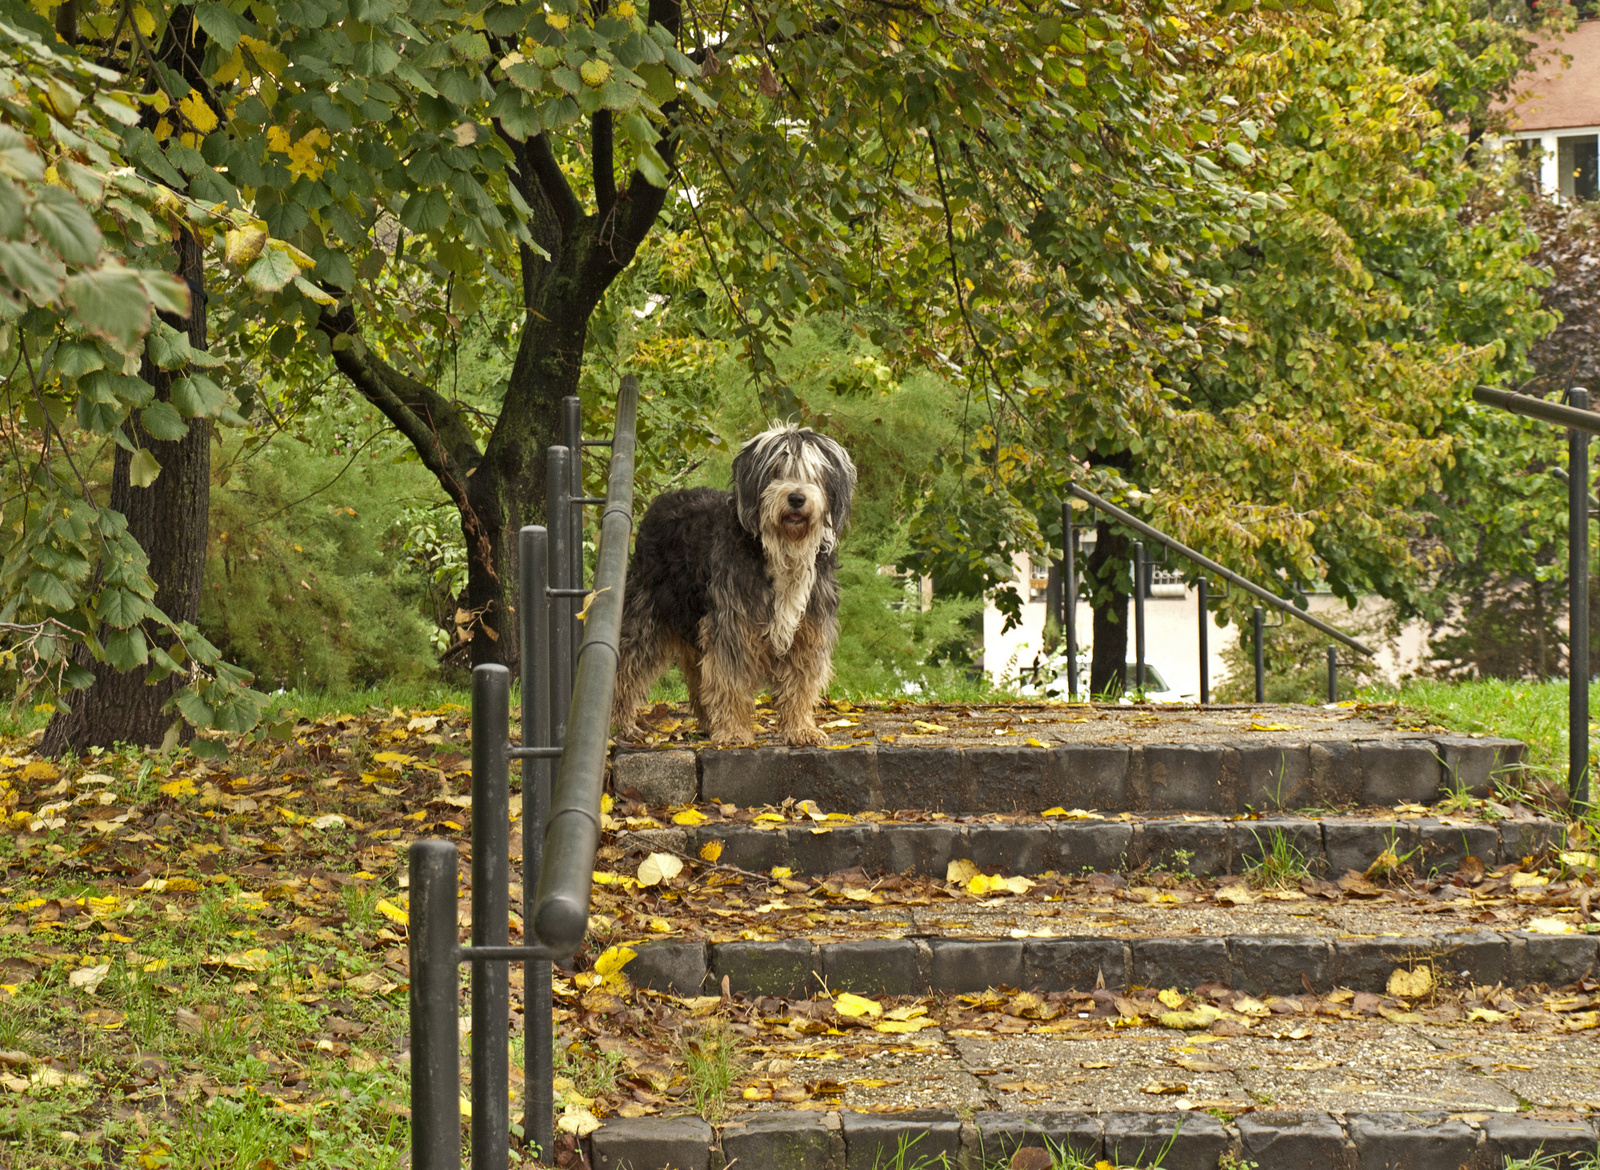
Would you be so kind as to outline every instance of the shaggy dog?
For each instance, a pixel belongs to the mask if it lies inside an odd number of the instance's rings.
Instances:
[[[778,424],[746,442],[733,462],[733,491],[699,488],[669,492],[656,499],[642,518],[628,572],[613,715],[620,739],[639,735],[637,712],[658,677],[673,659],[681,668],[695,716],[714,741],[740,744],[753,742],[754,693],[763,681],[770,683],[780,736],[791,745],[817,745],[828,739],[813,720],[813,705],[831,676],[831,653],[837,634],[836,546],[849,518],[857,471],[842,446],[806,428]]]

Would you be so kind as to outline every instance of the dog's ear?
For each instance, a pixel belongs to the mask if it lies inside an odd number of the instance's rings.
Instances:
[[[766,444],[762,442],[763,436],[757,436],[744,444],[732,464],[732,483],[739,522],[752,536],[760,537],[760,512],[762,491],[768,478],[770,459]]]
[[[851,512],[853,492],[857,481],[857,471],[847,452],[839,443],[821,436],[808,436],[814,442],[823,462],[823,487],[828,497],[830,526],[836,534],[842,534],[847,528]]]

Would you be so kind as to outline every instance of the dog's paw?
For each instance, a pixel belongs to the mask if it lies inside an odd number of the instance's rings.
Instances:
[[[828,741],[827,734],[814,725],[808,725],[786,729],[780,734],[786,743],[792,746],[818,746],[825,745]]]
[[[747,745],[756,742],[754,734],[747,728],[717,728],[713,727],[710,733],[710,737],[713,742],[721,744],[740,745]]]
[[[626,740],[635,740],[641,738],[644,733],[641,726],[636,722],[626,726],[619,727],[613,738],[619,741]]]

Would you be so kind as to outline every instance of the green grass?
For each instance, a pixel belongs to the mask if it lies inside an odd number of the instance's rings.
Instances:
[[[697,1114],[714,1124],[724,1116],[732,1084],[739,1074],[736,1037],[723,1021],[718,1021],[717,1025],[705,1028],[697,1035],[685,1041],[682,1054]]]
[[[1478,732],[1522,740],[1528,745],[1528,764],[1538,777],[1563,784],[1567,773],[1568,689],[1565,681],[1502,681],[1448,682],[1436,680],[1410,680],[1401,687],[1365,687],[1359,695],[1366,702],[1397,702],[1429,721],[1459,732]],[[1600,716],[1600,687],[1591,694],[1591,724]],[[1596,761],[1600,742],[1591,736],[1591,768]]]
[[[1262,847],[1262,856],[1257,863],[1247,868],[1246,876],[1250,884],[1259,888],[1282,889],[1298,887],[1300,883],[1310,877],[1306,857],[1280,829],[1269,830],[1267,841],[1262,843],[1259,834],[1255,834],[1258,846]]]

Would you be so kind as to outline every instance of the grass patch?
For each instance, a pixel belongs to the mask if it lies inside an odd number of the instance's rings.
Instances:
[[[1490,680],[1470,682],[1410,680],[1401,687],[1371,687],[1362,689],[1361,698],[1368,702],[1397,702],[1428,721],[1459,732],[1476,732],[1518,739],[1528,744],[1528,764],[1537,777],[1564,783],[1567,769],[1568,733],[1568,688],[1565,681],[1538,682]],[[1600,714],[1600,687],[1591,696],[1591,722]],[[1596,762],[1600,741],[1591,740],[1591,770]]]
[[[686,1039],[683,1048],[683,1058],[697,1114],[715,1124],[724,1116],[731,1087],[740,1071],[735,1036],[722,1020],[714,1025],[706,1027],[697,1035]]]
[[[1306,856],[1280,829],[1271,829],[1264,844],[1259,833],[1253,833],[1262,852],[1259,861],[1246,869],[1246,876],[1251,885],[1261,888],[1280,889],[1295,888],[1310,877]]]

